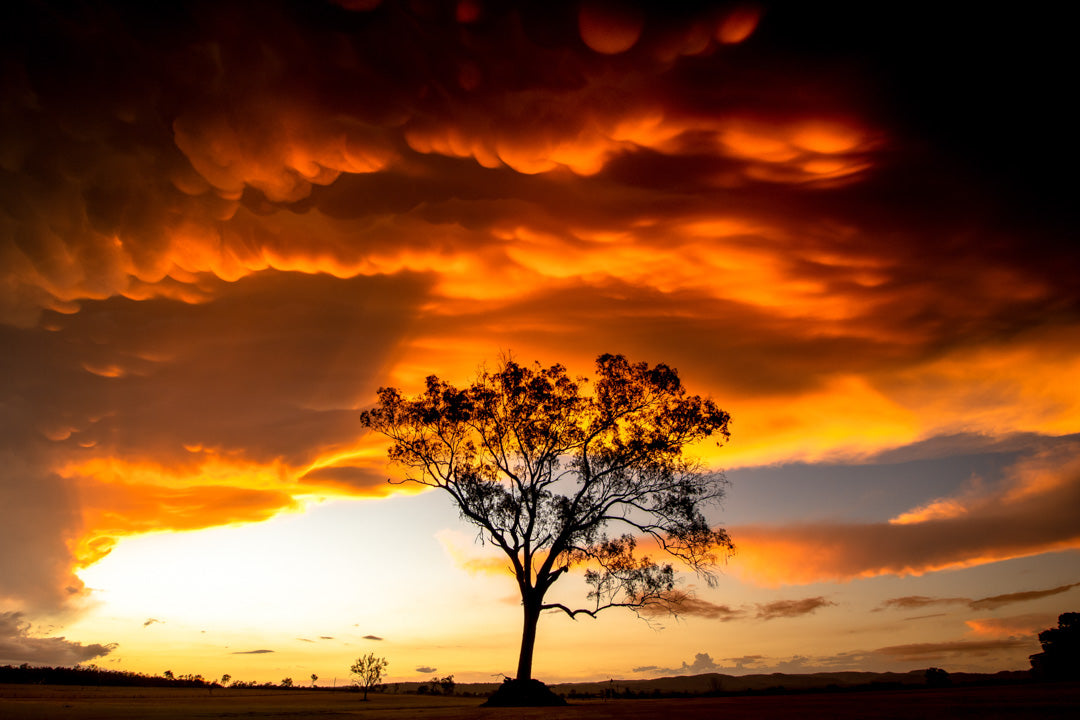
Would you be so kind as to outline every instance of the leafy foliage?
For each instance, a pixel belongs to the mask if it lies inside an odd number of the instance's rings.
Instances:
[[[1080,679],[1080,613],[1068,612],[1060,615],[1058,619],[1058,627],[1044,630],[1037,635],[1044,651],[1029,657],[1035,675],[1046,679],[1059,680],[1073,680]]]
[[[390,438],[389,460],[407,469],[407,480],[439,488],[450,494],[464,519],[480,528],[482,537],[499,547],[509,559],[528,615],[549,609],[592,616],[609,607],[637,608],[668,602],[675,583],[674,567],[636,556],[637,537],[646,536],[712,582],[711,567],[734,548],[725,530],[710,527],[701,508],[722,498],[726,481],[720,473],[703,471],[698,462],[682,455],[685,447],[715,435],[727,439],[730,417],[710,400],[687,394],[675,370],[663,365],[633,364],[620,355],[601,355],[597,361],[597,376],[591,396],[581,392],[588,379],[569,377],[564,366],[523,366],[509,359],[493,372],[483,371],[470,386],[461,390],[431,375],[419,397],[406,398],[395,388],[380,388],[377,407],[362,414],[362,424]],[[542,601],[547,591],[560,576],[576,565],[585,565],[590,604],[576,608]],[[531,663],[531,640],[526,636],[530,658],[519,665],[519,679],[527,679]]]
[[[356,676],[354,682],[364,691],[364,698],[366,701],[368,692],[379,685],[388,666],[388,662],[385,658],[377,657],[372,653],[361,657],[350,667],[350,672]]]

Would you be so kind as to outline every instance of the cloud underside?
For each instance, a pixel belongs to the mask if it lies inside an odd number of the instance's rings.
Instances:
[[[381,384],[412,388],[431,371],[460,382],[501,349],[587,373],[592,357],[612,351],[677,367],[693,391],[711,394],[735,417],[736,443],[706,462],[735,466],[795,459],[855,458],[942,434],[1075,433],[1080,385],[1054,381],[1080,373],[1078,253],[1061,235],[1052,189],[1035,170],[1066,152],[993,83],[965,77],[962,103],[933,36],[898,78],[895,62],[848,62],[782,50],[788,33],[810,21],[835,54],[910,48],[912,28],[852,48],[830,18],[697,6],[672,15],[651,6],[630,17],[558,2],[540,13],[516,4],[450,11],[435,4],[386,2],[370,12],[317,3],[266,7],[237,28],[232,3],[171,7],[168,18],[121,8],[66,10],[7,2],[0,26],[21,28],[4,46],[0,226],[0,457],[7,470],[0,484],[0,536],[1,599],[40,609],[59,609],[85,592],[73,569],[99,559],[124,535],[261,521],[314,496],[380,497],[409,487],[387,485],[382,449],[362,434],[357,415]],[[1076,546],[1056,502],[1074,501],[1073,484],[955,517],[913,523],[740,528],[736,539],[750,572],[776,582],[910,572]],[[1037,84],[1011,90],[1047,103]],[[919,107],[932,107],[939,124],[923,123]]]
[[[19,664],[26,663],[55,666],[70,666],[109,654],[117,647],[112,644],[107,645],[95,644],[85,645],[79,642],[68,641],[63,637],[37,637],[31,634],[31,627],[20,612],[0,612],[0,664]]]
[[[1075,521],[1075,508],[1080,506],[1080,445],[1070,440],[1030,456],[1017,463],[999,486],[942,499],[894,518],[891,522],[794,524],[782,527],[755,526],[732,529],[740,553],[734,564],[735,571],[765,584],[804,583],[891,574],[906,575],[973,565],[1053,551],[1080,548],[1080,530]],[[1013,602],[1040,597],[1039,592],[1011,594],[975,600],[948,598],[923,602],[917,597],[894,599],[893,606],[902,607],[967,602],[975,609],[990,609]],[[1067,585],[1043,594],[1061,593],[1073,586]]]

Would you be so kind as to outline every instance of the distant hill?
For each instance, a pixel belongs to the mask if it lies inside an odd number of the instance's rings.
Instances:
[[[681,694],[696,695],[711,693],[753,693],[771,691],[803,692],[830,689],[873,689],[877,687],[923,687],[927,685],[925,669],[903,673],[887,672],[882,673],[849,671],[800,674],[788,674],[778,673],[737,676],[715,673],[647,679],[616,679],[598,682],[560,683],[550,684],[551,688],[560,695],[601,696],[610,693],[621,695]],[[947,674],[951,683],[957,685],[979,685],[1010,684],[1029,680],[1029,671],[1003,671],[994,674],[956,672]],[[459,694],[488,695],[496,689],[500,683],[458,683],[455,690]],[[391,683],[400,692],[415,692],[423,683]]]
[[[904,673],[838,672],[800,674],[758,674],[739,676],[714,673],[646,679],[616,679],[597,682],[557,683],[549,686],[558,694],[570,697],[637,696],[664,696],[788,692],[810,692],[826,690],[867,690],[906,687],[927,687],[926,669]],[[105,669],[94,666],[70,668],[23,665],[19,666],[0,666],[0,683],[60,685],[195,687],[221,687],[199,675],[168,678]],[[947,682],[953,685],[999,685],[1026,682],[1031,679],[1029,671],[1004,671],[992,674],[968,673],[948,673]],[[392,693],[426,692],[439,695],[441,690],[428,681],[388,683],[384,691]],[[455,694],[485,696],[494,692],[501,683],[456,683]],[[251,682],[248,687],[276,687],[269,682],[259,686]],[[351,686],[344,685],[336,689],[345,690]],[[326,692],[332,688],[317,688]]]

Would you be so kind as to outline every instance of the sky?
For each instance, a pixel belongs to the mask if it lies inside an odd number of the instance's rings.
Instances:
[[[692,599],[677,618],[609,611],[595,619],[542,616],[533,672],[546,681],[640,678],[687,673],[1026,669],[1039,631],[1080,606],[1080,254],[1072,176],[1077,170],[1069,25],[1041,10],[948,10],[915,4],[806,4],[331,0],[303,2],[66,3],[12,1],[0,13],[0,664],[93,664],[126,671],[342,684],[359,654],[386,656],[391,680],[489,681],[516,668],[521,613],[512,576],[440,492],[386,481],[401,475],[358,421],[383,385],[416,393],[429,373],[461,385],[505,355],[589,375],[602,352],[675,367],[690,392],[711,397],[733,417],[730,442],[691,450],[730,481],[726,499],[708,518],[729,530],[737,553],[720,567],[716,588],[680,571]],[[581,602],[587,589],[579,573],[558,582],[553,600]]]

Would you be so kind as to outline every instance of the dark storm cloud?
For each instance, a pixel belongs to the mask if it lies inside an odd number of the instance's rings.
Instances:
[[[743,425],[765,456],[824,453],[845,442],[867,453],[934,432],[1075,432],[1076,389],[1048,380],[1069,373],[1080,344],[1074,204],[1057,171],[1078,165],[1065,110],[1064,24],[1036,17],[943,11],[879,16],[846,6],[774,7],[735,20],[728,3],[650,4],[601,12],[572,2],[459,4],[454,2],[298,3],[271,0],[254,11],[247,3],[4,3],[0,13],[0,407],[1,506],[0,566],[6,598],[34,608],[58,608],[82,589],[72,566],[101,557],[119,534],[262,520],[294,504],[296,493],[385,494],[380,469],[347,457],[361,432],[356,417],[378,385],[478,363],[496,347],[585,359],[610,350],[669,362],[716,394],[746,401]],[[980,504],[967,515],[922,524],[744,529],[748,539],[813,546],[827,562],[807,572],[837,576],[910,571],[1076,543],[1066,516],[1075,483],[1067,478],[1052,491]],[[860,416],[860,400],[877,402],[904,418]],[[815,431],[831,408],[851,426]],[[807,445],[790,448],[774,441],[784,428]],[[739,611],[698,605],[720,620]],[[861,390],[854,402],[836,386]]]
[[[0,662],[15,664],[27,663],[47,665],[70,666],[109,654],[116,648],[115,644],[104,645],[98,644],[85,645],[78,642],[67,641],[64,637],[38,637],[31,635],[31,627],[20,612],[0,612]]]
[[[0,327],[10,349],[0,362],[7,383],[0,389],[4,434],[13,444],[0,450],[12,457],[0,485],[0,495],[13,494],[5,507],[26,506],[1,525],[0,565],[18,562],[2,592],[36,607],[59,607],[83,585],[70,571],[73,549],[63,539],[92,533],[75,552],[84,562],[107,552],[114,536],[148,530],[201,528],[224,522],[260,520],[294,504],[288,488],[243,487],[241,467],[214,485],[207,464],[224,457],[303,468],[324,449],[349,445],[359,434],[353,389],[371,386],[412,305],[424,294],[424,280],[407,275],[340,280],[329,276],[295,275],[270,271],[230,284],[206,280],[212,299],[197,305],[161,298],[139,302],[123,298],[87,302],[75,315],[47,314],[48,329]],[[356,495],[385,493],[385,477],[369,473],[367,483],[347,470],[322,469],[302,479],[303,487]],[[161,475],[202,475],[202,482],[158,483],[152,478]],[[62,478],[52,467],[65,467]]]

